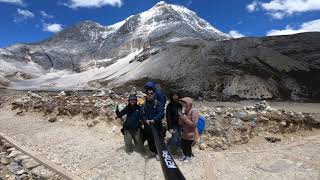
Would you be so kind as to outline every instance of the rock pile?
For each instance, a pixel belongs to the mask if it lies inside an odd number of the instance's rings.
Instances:
[[[68,94],[63,91],[56,95],[28,92],[28,94],[18,99],[11,103],[12,107],[12,110],[19,110],[18,114],[24,115],[24,113],[29,111],[42,113],[46,116],[48,116],[48,120],[51,122],[57,121],[56,116],[67,116],[72,117],[78,115],[82,115],[84,119],[92,119],[96,118],[100,116],[109,119],[115,119],[114,109],[115,105],[115,101],[123,101],[124,98],[116,94],[112,90],[108,91],[101,91],[89,96],[80,96],[73,94]]]
[[[311,114],[307,113],[298,113],[281,109],[280,110],[272,108],[266,101],[261,101],[252,106],[245,106],[241,108],[215,107],[207,107],[205,106],[197,107],[202,114],[206,117],[206,128],[202,140],[205,144],[201,146],[201,150],[210,147],[216,150],[223,150],[234,144],[242,144],[246,143],[253,137],[265,132],[277,134],[290,133],[296,132],[302,130],[310,130],[313,128],[320,128],[320,121]],[[25,96],[12,102],[12,110],[18,109],[20,115],[24,115],[24,112],[31,111],[43,113],[45,117],[48,116],[48,121],[54,122],[58,120],[57,116],[67,116],[71,117],[79,115],[88,121],[86,126],[92,127],[99,123],[102,117],[111,121],[117,119],[114,110],[117,103],[121,110],[127,102],[126,97],[129,93],[122,96],[110,90],[105,91],[101,90],[92,95],[81,96],[62,92],[55,95],[51,95],[38,93],[38,94],[30,92]],[[143,92],[138,92],[138,95],[143,95]]]
[[[262,101],[252,106],[246,106],[242,108],[230,108],[220,107],[214,108],[202,107],[198,110],[207,118],[207,123],[204,135],[202,137],[202,141],[206,143],[207,146],[217,150],[222,150],[233,144],[243,144],[248,142],[251,138],[260,134],[263,132],[267,132],[276,134],[291,133],[302,130],[310,130],[313,128],[320,128],[320,121],[312,116],[312,114],[306,113],[298,113],[290,111],[273,109],[266,101]]]
[[[24,154],[16,149],[17,148],[12,147],[12,145],[5,140],[0,138],[0,179],[4,179],[13,180],[17,179],[20,180],[27,180],[46,179],[57,180],[64,179],[54,173],[37,162],[29,156]],[[43,171],[39,171],[40,168]]]

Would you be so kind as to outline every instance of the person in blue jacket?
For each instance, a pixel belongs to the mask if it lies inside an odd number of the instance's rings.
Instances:
[[[116,114],[118,118],[120,118],[127,114],[126,119],[123,125],[123,132],[124,136],[125,148],[127,153],[130,154],[133,152],[133,145],[132,141],[133,141],[136,147],[139,152],[144,152],[144,149],[142,139],[142,135],[140,129],[142,122],[142,107],[137,104],[137,97],[135,94],[131,94],[130,96],[129,94],[128,105],[122,110],[120,112],[117,105],[116,112]]]
[[[162,121],[164,117],[164,107],[155,97],[155,91],[154,89],[150,87],[146,89],[146,100],[143,106],[143,112],[142,119],[144,122],[144,135],[148,142],[148,145],[150,150],[156,158],[158,160],[160,159],[159,158],[155,144],[154,139],[152,134],[151,125],[153,125],[156,130],[160,140],[162,141],[164,136]]]
[[[166,103],[166,98],[162,91],[156,88],[156,83],[151,81],[149,82],[147,82],[144,88],[145,90],[145,91],[149,88],[150,88],[154,89],[155,93],[155,98],[159,101],[161,105],[163,105],[164,108]]]

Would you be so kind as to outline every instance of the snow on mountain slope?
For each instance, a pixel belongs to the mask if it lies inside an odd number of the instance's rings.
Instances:
[[[12,62],[8,62],[0,59],[0,75],[7,75],[13,72],[20,72],[27,73],[34,76],[39,76],[45,73],[46,71],[39,65],[31,61],[32,62],[22,62],[16,61]]]
[[[176,28],[176,31],[182,33],[182,36],[189,36],[182,31],[185,31],[192,35],[192,33],[198,34],[199,37],[211,39],[216,39],[220,40],[224,39],[228,39],[232,38],[227,34],[223,33],[212,26],[206,21],[198,17],[196,13],[182,6],[170,4],[168,4],[163,1],[161,1],[153,7],[147,11],[143,12],[139,14],[139,26],[133,36],[140,37],[145,37],[152,38],[156,33],[160,33],[165,32],[169,29],[173,32]]]
[[[139,63],[129,63],[135,56],[141,52],[141,49],[134,52],[123,58],[119,59],[113,64],[107,67],[95,68],[90,69],[86,71],[79,73],[75,73],[71,71],[67,70],[58,71],[54,70],[37,78],[26,80],[13,82],[11,87],[9,87],[10,89],[25,90],[65,90],[63,89],[72,90],[90,89],[94,88],[87,83],[98,79],[111,80],[124,74],[135,69],[135,67],[139,65]]]

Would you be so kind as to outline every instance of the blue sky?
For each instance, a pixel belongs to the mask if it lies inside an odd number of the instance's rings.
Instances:
[[[5,47],[20,42],[33,42],[42,40],[51,36],[63,29],[84,20],[92,20],[104,25],[109,25],[120,21],[130,16],[147,10],[161,0],[0,0],[0,47]],[[218,29],[235,37],[248,36],[258,36],[288,34],[309,31],[320,31],[320,0],[167,0],[164,2],[182,5],[196,12],[202,18],[206,20]]]

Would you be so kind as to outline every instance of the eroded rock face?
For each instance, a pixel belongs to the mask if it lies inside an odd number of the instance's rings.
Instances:
[[[173,89],[183,91],[187,94],[208,99],[221,99],[225,100],[236,99],[271,99],[294,100],[320,100],[320,86],[316,79],[320,74],[319,54],[320,48],[320,33],[305,33],[289,36],[270,37],[262,38],[245,38],[222,41],[207,41],[196,39],[186,39],[175,42],[170,42],[152,47],[160,52],[150,56],[143,60],[143,64],[137,68],[133,72],[129,72],[117,79],[108,83],[112,85],[124,87],[137,82],[142,84],[151,79],[160,83],[164,89],[172,90]],[[306,53],[309,58],[303,58],[302,53]],[[123,78],[127,83],[123,86]],[[300,56],[294,54],[298,51]]]

